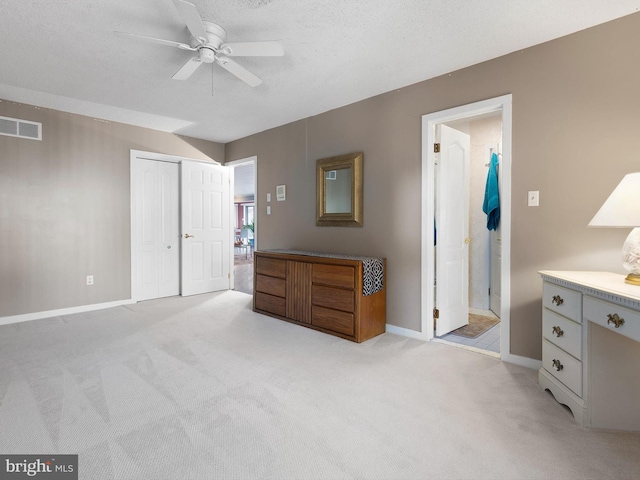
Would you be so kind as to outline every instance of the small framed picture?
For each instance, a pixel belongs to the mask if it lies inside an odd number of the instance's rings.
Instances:
[[[280,185],[276,187],[276,197],[277,201],[285,201],[286,197],[286,186],[284,185]]]

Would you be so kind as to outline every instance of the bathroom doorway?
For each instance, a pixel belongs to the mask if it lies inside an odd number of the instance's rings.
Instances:
[[[454,328],[469,323],[468,315],[486,317],[489,322],[498,322],[493,326],[481,326],[480,334],[474,335],[474,329],[465,337],[444,339],[454,343],[487,351],[504,358],[509,355],[509,284],[510,216],[511,194],[510,176],[511,166],[510,148],[511,142],[511,95],[501,97],[423,116],[423,207],[422,276],[424,288],[422,293],[423,331],[428,340],[447,335],[446,321]],[[469,151],[464,154],[454,152],[452,159],[461,165],[453,169],[456,178],[467,176],[467,184],[457,184],[437,164],[441,156],[434,145],[441,128],[455,131],[468,136]],[[495,153],[499,157],[500,197],[501,218],[498,230],[487,230],[487,216],[481,211],[491,156]],[[460,245],[458,258],[449,263],[454,266],[447,271],[447,263],[437,259],[446,251],[447,228],[456,234],[455,241]],[[448,199],[442,192],[452,190],[465,193]],[[449,315],[464,317],[459,325]],[[458,205],[453,210],[449,207],[454,197]],[[437,328],[439,321],[444,321],[445,327]],[[446,199],[441,206],[437,204],[439,198]],[[466,166],[459,160],[466,156]],[[446,175],[439,179],[439,173]]]
[[[465,153],[469,157],[465,163],[467,179],[461,183],[466,191],[462,196],[459,191],[452,193],[457,197],[463,198],[467,203],[464,252],[467,257],[466,278],[467,290],[460,290],[466,295],[464,324],[448,332],[440,334],[436,328],[436,335],[442,340],[500,354],[500,296],[501,228],[499,222],[497,228],[488,229],[488,217],[483,210],[488,176],[497,173],[499,186],[499,162],[502,155],[502,111],[496,111],[442,123],[437,127],[453,129],[456,134],[466,138]],[[436,157],[436,192],[442,191],[442,176],[438,174],[444,166],[439,164],[443,158],[442,153],[440,158]],[[442,209],[438,209],[438,201],[443,200],[442,196],[436,193],[436,218]],[[436,266],[436,301],[438,297],[437,292],[437,284],[443,285]],[[494,156],[498,167],[490,165]],[[436,245],[436,265],[440,256]]]

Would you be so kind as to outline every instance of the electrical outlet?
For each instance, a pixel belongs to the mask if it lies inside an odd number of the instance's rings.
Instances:
[[[94,279],[93,275],[90,275],[86,277],[86,285],[93,285],[94,283]]]

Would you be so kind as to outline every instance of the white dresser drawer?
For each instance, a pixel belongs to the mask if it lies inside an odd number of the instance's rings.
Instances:
[[[640,342],[640,312],[635,310],[630,309],[586,295],[584,297],[584,314],[586,319],[594,323],[598,324],[619,334]],[[618,327],[615,326],[618,322]]]
[[[543,286],[543,306],[578,323],[582,323],[582,296],[580,292],[568,289],[551,283],[545,282]]]
[[[543,310],[543,336],[549,341],[567,352],[580,361],[582,358],[582,325],[567,319],[545,308]]]
[[[552,344],[547,340],[543,340],[543,352],[542,356],[543,368],[546,370],[580,397],[582,397],[582,363],[564,351]]]

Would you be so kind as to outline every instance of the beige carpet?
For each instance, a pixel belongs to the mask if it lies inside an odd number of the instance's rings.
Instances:
[[[482,334],[501,321],[496,317],[492,317],[469,313],[469,324],[452,331],[453,332],[450,333],[468,338],[475,338]]]
[[[126,307],[0,326],[0,453],[79,453],[79,479],[161,479],[202,480],[297,479],[455,480],[580,479],[617,480],[638,478],[640,467],[640,434],[586,430],[576,425],[569,412],[537,385],[537,372],[470,351],[389,334],[358,344],[251,312],[251,296],[231,291],[223,293],[148,301]]]

